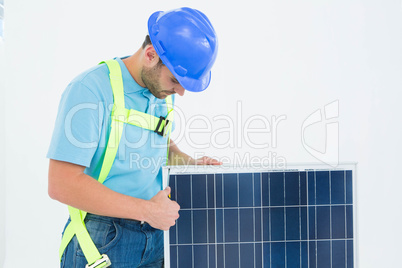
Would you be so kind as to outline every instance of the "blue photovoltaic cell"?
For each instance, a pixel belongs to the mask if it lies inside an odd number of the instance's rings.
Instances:
[[[344,188],[345,186],[344,171],[334,171],[332,172],[331,173],[331,204],[344,204],[345,202],[345,190]]]
[[[330,237],[330,213],[331,207],[329,206],[320,206],[316,208],[316,229],[317,239],[329,239]]]
[[[228,209],[224,210],[224,242],[237,242],[239,241],[238,232],[239,234],[238,223],[238,210],[236,209]]]
[[[215,230],[216,226],[215,222],[216,223],[215,219],[216,215],[214,210],[208,210],[208,242],[211,243],[215,242],[215,236],[216,232]]]
[[[196,245],[193,247],[194,255],[194,267],[199,268],[203,268],[208,267],[208,249],[206,245]]]
[[[326,267],[331,267],[330,241],[317,241],[317,246],[316,244],[317,249],[316,253],[317,263],[317,268]]]
[[[239,244],[226,244],[225,247],[225,265],[226,267],[239,268]]]
[[[299,182],[299,173],[297,172],[287,172],[289,173],[285,173],[285,205],[288,206],[295,205],[299,205],[299,189],[300,191]]]
[[[217,247],[217,254],[216,252],[217,256],[216,267],[222,267],[226,266],[224,264],[224,245],[222,244],[218,244]],[[185,257],[187,256],[182,256]]]
[[[308,254],[308,262],[309,268],[317,268],[316,256],[316,248],[317,242],[315,241],[309,241],[308,248],[309,253]]]
[[[300,227],[301,235],[300,239],[303,241],[307,240],[308,238],[307,233],[308,235],[308,230],[307,221],[308,223],[307,214],[307,207],[301,207],[300,210],[301,214],[300,223]]]
[[[192,185],[192,189],[194,190],[192,193],[192,208],[206,208],[206,198],[207,200],[206,191],[207,190],[206,183],[206,176],[204,175],[192,175],[192,181],[191,179]]]
[[[307,191],[308,195],[308,204],[311,205],[315,205],[316,203],[316,194],[315,173],[316,172],[311,172],[307,172],[307,178],[308,184],[307,182],[308,187]]]
[[[344,240],[336,240],[332,241],[332,267],[344,267],[346,262],[345,250],[346,244]]]
[[[271,226],[270,230],[267,228],[264,229],[264,232],[270,233],[272,242],[273,241],[284,241],[285,239],[285,220],[284,215],[285,209],[286,208],[283,207],[279,208],[272,208],[268,211],[270,211],[271,221]]]
[[[207,200],[208,204],[208,208],[214,208],[215,206],[215,192],[214,175],[212,174],[208,174],[207,177],[207,183],[208,195]]]
[[[253,216],[254,218],[254,230],[255,234],[254,237],[254,241],[258,242],[262,241],[262,225],[265,223],[262,223],[261,217],[262,213],[262,209],[260,208],[256,208],[255,207]],[[269,222],[269,218],[264,222]],[[268,237],[267,241],[269,239]]]
[[[315,176],[316,180],[315,179],[316,187],[316,203],[317,205],[321,205],[330,204],[330,188],[329,171],[317,171],[319,172],[315,172]]]
[[[178,221],[176,226],[178,234],[178,244],[191,244],[192,242],[192,232],[191,227],[192,223],[191,216],[191,211],[187,210],[182,210],[180,213],[180,221]]]
[[[264,206],[269,206],[270,204],[270,194],[266,194],[266,193],[270,193],[269,178],[269,174],[267,173],[263,173],[261,176],[261,187],[259,195],[261,196],[262,195],[261,199],[263,207]],[[255,202],[258,203],[258,202],[259,201]]]
[[[299,212],[300,212],[298,207],[287,207],[285,208],[286,226],[286,240],[300,240],[300,223],[299,219],[300,217]]]
[[[284,206],[284,175],[285,174],[277,172],[279,173],[270,173],[269,179],[270,183],[270,206]]]
[[[262,206],[261,205],[261,174],[259,173],[255,173],[253,174],[254,186],[254,202],[253,206],[258,207]],[[265,199],[267,195],[264,195]],[[269,205],[269,203],[266,204]]]
[[[271,249],[271,257],[270,259],[271,267],[285,267],[286,257],[285,259],[286,251],[286,246],[284,242],[274,242],[276,243],[271,243],[270,247]]]
[[[241,189],[241,191],[239,191],[239,206],[242,207],[252,207],[253,205],[253,181],[252,174],[248,173],[244,173],[246,174],[239,174],[239,189]]]
[[[271,241],[272,238],[270,236],[271,232],[272,224],[270,221],[270,208],[263,208],[261,209],[262,215],[261,229],[262,235],[262,241]],[[258,228],[257,226],[256,229]]]
[[[313,240],[316,239],[316,215],[316,208],[315,206],[311,206],[307,208],[308,210],[308,229],[309,237],[308,235],[309,240]]]
[[[250,243],[245,243],[240,245],[240,267],[254,267],[254,244]]]
[[[286,243],[286,265],[289,267],[300,267],[301,263],[300,262],[300,249],[301,243],[299,242],[290,242]]]
[[[301,172],[299,173],[300,183],[300,205],[307,205],[307,181],[306,174],[305,172]]]
[[[170,175],[169,184],[172,190],[172,199],[177,201],[181,207],[179,220],[169,231],[170,249],[170,268],[241,268],[245,267],[266,268],[321,268],[326,267],[353,268],[353,174],[351,170],[343,170],[297,171],[284,171],[202,174],[182,174]]]
[[[331,221],[332,231],[332,239],[344,239],[345,237],[346,232],[345,219],[345,206],[333,206],[331,209],[331,215],[332,223]]]
[[[193,213],[193,222],[194,230],[197,230],[193,232],[193,243],[207,243],[207,226],[208,228],[207,219],[207,211],[205,210],[195,210],[191,213]]]
[[[246,209],[241,209],[239,210],[240,226],[240,242],[247,242],[254,241],[254,233],[253,214],[253,210],[252,208],[248,208]]]
[[[175,185],[177,190],[176,195],[177,201],[180,205],[182,209],[191,208],[191,176],[189,175],[177,175],[176,177],[176,181]]]
[[[178,267],[193,267],[192,264],[193,254],[193,246],[189,245],[182,245],[177,247],[178,253]]]
[[[238,207],[238,192],[237,175],[235,174],[225,174],[223,175],[224,195],[224,201],[223,203],[225,207]]]
[[[216,262],[216,246],[214,245],[208,245],[209,250],[208,255],[209,262],[207,263],[209,263],[209,267],[217,267],[215,266]]]
[[[215,224],[216,230],[216,242],[219,243],[223,243],[224,241],[223,236],[224,238],[223,219],[223,209],[216,209],[216,220]],[[179,217],[179,219],[178,222],[180,219]]]
[[[308,243],[306,241],[302,241],[304,242],[301,242],[301,268],[308,268],[308,261],[309,257],[308,252]]]
[[[254,243],[254,253],[255,259],[254,257],[255,262],[255,266],[253,267],[262,267],[263,260],[264,254],[263,256],[262,249],[262,244],[260,243]],[[265,257],[269,259],[269,253],[265,255]],[[265,266],[268,268],[269,268],[269,266]]]
[[[223,200],[222,196],[223,190],[222,180],[223,178],[222,174],[215,174],[215,185],[216,189],[215,190],[216,196],[215,200],[216,204],[216,208],[220,208],[223,207]]]

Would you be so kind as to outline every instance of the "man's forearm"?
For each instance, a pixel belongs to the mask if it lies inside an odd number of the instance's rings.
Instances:
[[[147,207],[146,201],[118,193],[106,187],[90,176],[83,173],[84,167],[81,170],[79,166],[65,162],[50,160],[49,167],[49,193],[50,197],[63,203],[85,211],[99,215],[140,220],[144,220],[145,215],[143,210]]]
[[[71,206],[94,214],[112,217],[132,219],[140,221],[145,221],[155,228],[166,230],[173,225],[178,217],[178,213],[179,207],[177,203],[169,199],[170,189],[161,191],[149,201],[121,194],[108,188],[83,172],[85,167],[80,166],[66,162],[50,160],[49,167],[49,196],[54,199]]]
[[[173,140],[170,141],[169,155],[168,164],[171,165],[191,165],[195,164],[195,160],[191,157],[180,150]]]

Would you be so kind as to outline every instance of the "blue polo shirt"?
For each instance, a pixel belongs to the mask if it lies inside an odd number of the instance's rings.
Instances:
[[[86,167],[85,173],[96,179],[98,178],[102,165],[110,130],[111,120],[110,116],[113,105],[113,95],[109,77],[109,71],[105,63],[94,67],[76,77],[67,87],[62,96],[47,158],[73,163]],[[151,131],[132,125],[125,124],[114,164],[103,184],[109,188],[120,193],[148,200],[154,196],[162,187],[162,176],[161,167],[166,163],[167,145],[167,137],[163,137]],[[146,88],[139,86],[133,78],[120,58],[116,58],[121,67],[124,87],[125,105],[127,109],[133,109],[159,117],[167,115],[167,109],[165,101],[157,98]]]

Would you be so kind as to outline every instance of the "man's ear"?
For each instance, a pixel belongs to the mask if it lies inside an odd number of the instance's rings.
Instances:
[[[147,45],[144,50],[144,61],[145,59],[144,65],[150,68],[154,67],[159,61],[159,57],[154,48],[152,45]]]

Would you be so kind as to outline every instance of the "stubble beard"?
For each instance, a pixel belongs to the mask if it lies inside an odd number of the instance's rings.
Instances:
[[[162,94],[162,90],[159,82],[159,78],[161,73],[161,67],[158,63],[155,67],[150,68],[144,67],[141,71],[141,78],[146,88],[157,98],[158,98],[162,99],[166,97]]]

